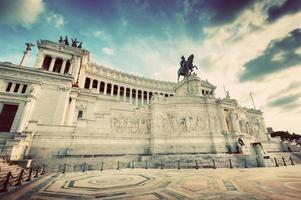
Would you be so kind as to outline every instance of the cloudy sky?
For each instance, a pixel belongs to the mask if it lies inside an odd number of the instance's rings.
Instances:
[[[86,1],[62,0],[58,1],[36,0],[0,0],[0,61],[8,61],[19,64],[26,42],[34,42],[39,39],[58,40],[60,35],[67,35],[83,41],[83,46],[92,53],[92,61],[119,70],[150,78],[172,81],[176,81],[176,74],[181,56],[195,55],[195,64],[199,67],[198,74],[203,80],[207,79],[213,84],[217,86],[217,97],[224,97],[223,84],[230,92],[230,96],[238,100],[242,106],[253,107],[249,93],[252,92],[256,107],[263,111],[267,126],[271,126],[276,130],[280,130],[301,133],[301,0],[268,0],[264,1],[242,0],[146,0]],[[28,65],[33,64],[37,51],[34,47]]]

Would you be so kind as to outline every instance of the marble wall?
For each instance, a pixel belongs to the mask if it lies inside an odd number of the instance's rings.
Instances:
[[[45,158],[67,156],[127,155],[201,153],[215,153],[236,152],[238,148],[238,138],[242,139],[245,143],[245,153],[253,142],[268,142],[269,138],[266,134],[264,122],[261,111],[241,107],[236,100],[228,96],[222,99],[214,97],[216,87],[207,81],[202,80],[195,75],[188,77],[177,83],[148,79],[110,69],[106,67],[89,62],[89,52],[85,50],[79,50],[49,41],[41,41],[38,45],[40,51],[35,68],[3,64],[0,85],[0,109],[3,102],[18,102],[20,105],[12,131],[20,130],[34,135],[30,148],[29,155],[35,158]],[[70,60],[70,73],[65,70],[58,72],[44,69],[41,62],[46,55],[56,59],[66,58]],[[7,81],[15,81],[15,79],[27,84],[29,88],[33,88],[34,92],[22,94],[9,93],[5,90]],[[103,88],[111,84],[110,94]],[[91,83],[85,87],[85,82],[89,76]],[[29,106],[25,106],[26,102],[32,102]],[[24,117],[21,113],[31,113]],[[30,110],[25,112],[25,107]],[[125,93],[129,88],[129,94]],[[24,126],[18,125],[24,122]],[[131,93],[135,91],[135,95]]]

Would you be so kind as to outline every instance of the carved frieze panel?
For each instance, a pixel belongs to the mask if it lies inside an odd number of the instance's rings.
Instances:
[[[153,123],[152,128],[154,128],[154,132],[156,133],[173,134],[197,134],[201,132],[208,132],[212,129],[218,129],[219,125],[218,126],[217,119],[219,119],[215,116],[211,116],[211,118],[209,121],[209,115],[205,112],[196,113],[180,112],[168,112],[164,113],[158,113],[153,120]],[[211,123],[211,128],[210,126]]]
[[[111,122],[110,129],[111,127],[111,132],[117,134],[149,134],[150,132],[151,123],[150,119],[145,118],[141,118],[117,117],[113,117],[111,118]]]
[[[256,138],[260,138],[260,135],[264,133],[265,133],[265,127],[263,123],[258,119],[254,120],[246,119],[248,120],[240,119],[239,121],[239,125],[240,131],[241,133],[245,133],[254,136]]]

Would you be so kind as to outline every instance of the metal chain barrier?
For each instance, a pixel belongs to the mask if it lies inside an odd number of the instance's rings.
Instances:
[[[259,158],[251,159],[247,159],[247,157],[240,157],[234,160],[230,158],[215,159],[209,160],[179,160],[167,161],[162,159],[158,160],[151,160],[139,161],[135,160],[127,161],[122,161],[118,160],[110,162],[102,162],[98,164],[89,164],[85,162],[81,164],[74,165],[70,165],[65,163],[58,166],[57,171],[63,174],[67,171],[78,171],[85,172],[91,170],[99,170],[101,171],[113,169],[117,170],[128,169],[147,169],[151,168],[164,170],[165,169],[179,169],[177,170],[186,169],[191,169],[210,168],[214,169],[221,168],[227,168],[231,169],[236,168],[248,168],[254,166],[259,167],[263,166],[260,163]],[[273,160],[275,167],[291,165],[295,165],[295,160],[291,157],[283,157],[279,158],[273,157],[275,158],[270,158]]]

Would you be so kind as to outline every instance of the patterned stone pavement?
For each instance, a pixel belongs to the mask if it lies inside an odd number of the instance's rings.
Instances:
[[[179,170],[173,169],[164,170],[156,169],[130,169],[99,171],[78,172],[63,174],[52,174],[31,184],[25,186],[2,197],[4,199],[35,199],[81,199],[139,199],[143,200],[160,199],[244,199],[248,200],[255,199],[301,199],[301,165],[291,166],[275,168],[230,169],[201,169],[197,170],[189,169],[183,169]]]

